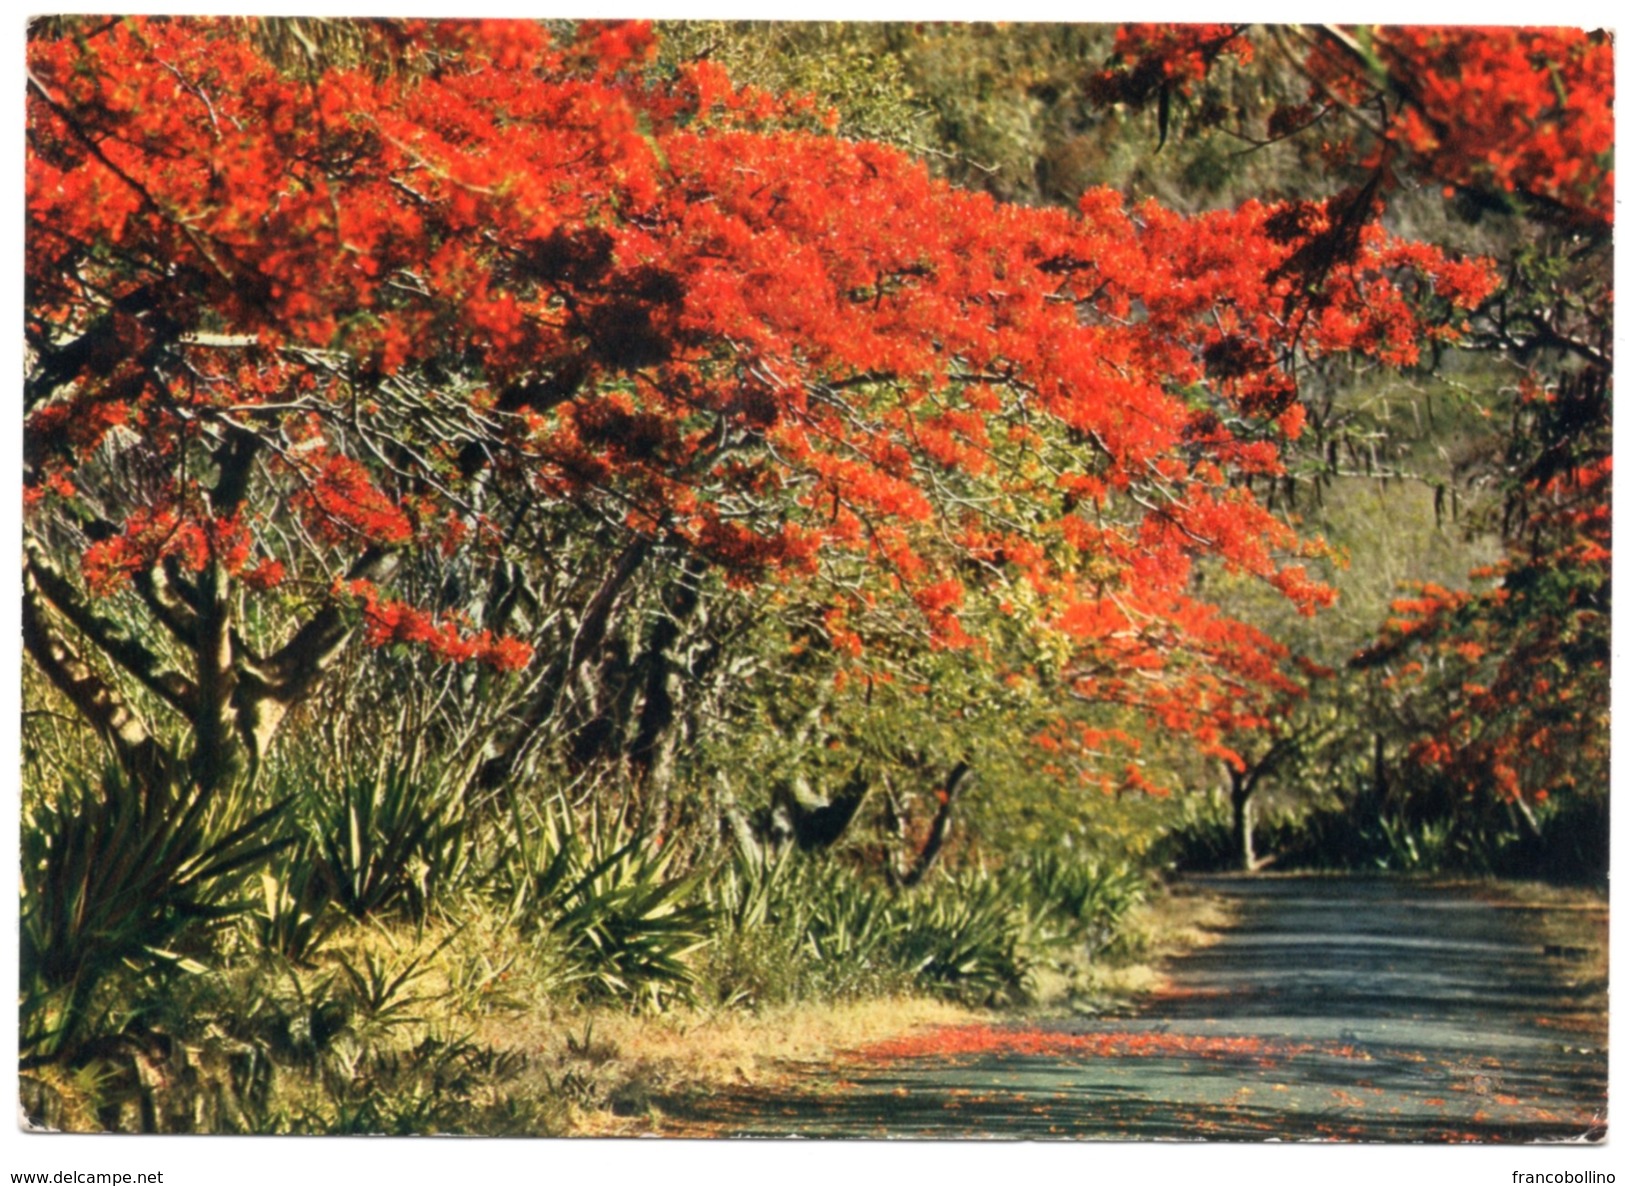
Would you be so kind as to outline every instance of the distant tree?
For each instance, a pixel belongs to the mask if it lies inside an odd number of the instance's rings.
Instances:
[[[1489,354],[1511,373],[1518,393],[1466,477],[1498,483],[1504,560],[1482,569],[1470,591],[1425,583],[1395,603],[1393,616],[1355,658],[1355,668],[1383,672],[1414,779],[1439,779],[1470,800],[1513,806],[1530,830],[1538,830],[1534,807],[1557,796],[1602,796],[1607,786],[1611,596],[1613,45],[1607,34],[1545,28],[1134,26],[1119,29],[1114,60],[1094,81],[1100,100],[1157,109],[1164,135],[1173,112],[1201,118],[1223,104],[1211,81],[1221,63],[1243,66],[1257,55],[1290,62],[1303,87],[1270,110],[1253,144],[1308,137],[1323,145],[1330,173],[1349,179],[1324,207],[1333,214],[1286,262],[1313,299],[1319,279],[1342,267],[1405,189],[1423,189],[1445,205],[1454,221],[1440,232],[1498,244],[1499,291],[1465,323],[1457,347]]]

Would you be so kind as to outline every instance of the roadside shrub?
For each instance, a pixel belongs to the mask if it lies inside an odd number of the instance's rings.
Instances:
[[[1235,846],[1232,838],[1229,807],[1223,796],[1215,792],[1204,795],[1190,795],[1181,800],[1177,815],[1151,849],[1150,859],[1156,866],[1188,872],[1207,872],[1230,869],[1235,866]],[[1255,830],[1255,843],[1264,844],[1262,833]]]
[[[1543,804],[1535,809],[1538,836],[1525,830],[1498,849],[1492,858],[1493,870],[1499,876],[1536,878],[1556,884],[1591,886],[1601,889],[1607,887],[1609,868],[1609,803],[1606,795],[1591,797],[1572,796]]]
[[[247,789],[238,786],[208,794],[195,785],[153,778],[140,780],[110,769],[95,783],[70,780],[54,795],[25,807],[21,820],[22,848],[20,1049],[25,1067],[68,1055],[95,1031],[117,1031],[126,1001],[98,1002],[98,991],[111,979],[151,980],[178,971],[199,972],[211,954],[211,931],[247,908],[241,892],[245,876],[290,842],[276,831],[288,801],[254,812]]]
[[[923,886],[907,891],[829,858],[807,858],[788,852],[778,857],[741,854],[713,880],[709,895],[720,926],[708,966],[712,994],[718,1002],[767,1001],[807,995],[835,998],[918,987],[944,997],[982,1005],[1018,999],[1026,992],[1034,964],[1059,949],[1081,946],[1090,954],[1112,943],[1128,910],[1145,895],[1145,881],[1130,864],[1113,865],[1060,853],[1047,854],[991,872],[979,869],[940,874]]]
[[[1382,802],[1367,788],[1338,800],[1298,808],[1262,811],[1255,825],[1255,843],[1274,869],[1445,874],[1534,878],[1562,884],[1604,885],[1607,871],[1607,803],[1603,798],[1570,797],[1534,805],[1526,820],[1514,807],[1490,798],[1477,799],[1447,787],[1429,787],[1409,795],[1392,795]],[[1233,847],[1228,840],[1228,805],[1220,795],[1189,799],[1154,851],[1158,862],[1190,873],[1233,869]]]
[[[545,1136],[561,1129],[561,1104],[536,1092],[510,1091],[494,1098],[493,1084],[512,1084],[529,1065],[524,1054],[498,1052],[465,1036],[429,1034],[405,1049],[371,1051],[357,1061],[348,1080],[329,1089],[329,1099],[289,1120],[286,1132],[407,1136],[437,1134]]]
[[[790,849],[776,855],[765,852],[739,853],[710,880],[708,894],[717,923],[717,945],[706,954],[711,996],[720,1003],[766,1003],[799,999],[841,1000],[901,991],[915,983],[917,970],[900,947],[910,922],[906,906],[895,890],[879,878],[869,877],[828,855],[807,856]]]
[[[994,1005],[1020,996],[1025,990],[1032,963],[1024,935],[1023,900],[1009,893],[1003,880],[979,871],[937,880],[924,895],[903,895],[897,901],[898,924],[893,937],[893,957],[908,967],[919,985],[942,996],[976,1005]]]
[[[673,853],[648,831],[592,819],[581,829],[564,806],[550,805],[537,810],[529,828],[516,809],[514,833],[524,834],[506,868],[498,872],[495,890],[511,915],[523,926],[551,933],[562,951],[567,977],[586,996],[618,997],[659,1007],[665,999],[692,1000],[696,978],[689,956],[711,940],[711,910],[698,891],[701,874],[675,875]]]
[[[788,852],[775,857],[763,849],[752,852],[740,851],[715,871],[704,889],[713,918],[714,942],[705,951],[701,962],[705,999],[723,1006],[772,1004],[797,999],[817,999],[833,996],[817,974],[816,961],[804,950],[806,927],[816,895],[807,892],[813,863],[796,859]]]
[[[392,758],[367,775],[344,776],[329,800],[320,789],[310,790],[307,806],[314,843],[308,857],[323,879],[334,902],[359,921],[402,906],[410,917],[421,919],[442,892],[461,883],[471,870],[469,846],[470,829],[463,806],[461,782],[444,771],[407,758]]]
[[[1112,862],[1056,850],[1044,850],[1030,856],[1017,866],[1013,882],[1025,901],[1037,944],[1046,947],[1082,944],[1090,956],[1107,950],[1117,940],[1128,912],[1144,899],[1149,885],[1143,872],[1131,862]]]

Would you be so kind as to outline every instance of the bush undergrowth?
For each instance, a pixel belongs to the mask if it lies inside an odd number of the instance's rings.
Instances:
[[[472,801],[446,771],[383,763],[367,778],[300,768],[216,795],[110,775],[95,787],[71,782],[35,796],[23,817],[25,857],[35,871],[24,897],[23,1098],[44,1124],[140,1131],[552,1133],[561,1130],[570,1107],[602,1101],[585,1043],[568,1042],[550,1058],[502,1040],[504,1018],[583,1016],[582,1011],[736,1010],[920,994],[979,1007],[1026,1000],[1035,968],[1104,951],[1147,886],[1136,869],[1054,849],[994,866],[951,862],[908,889],[848,848],[820,854],[724,847],[700,856],[621,815],[516,795]]]

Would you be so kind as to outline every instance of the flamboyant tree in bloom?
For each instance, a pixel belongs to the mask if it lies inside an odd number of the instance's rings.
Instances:
[[[1209,707],[1253,684],[1287,690],[1279,649],[1199,600],[1192,565],[1204,556],[1273,584],[1308,612],[1328,595],[1300,563],[1315,552],[1238,480],[1280,471],[1282,443],[1301,431],[1296,370],[1306,360],[1346,353],[1407,365],[1431,342],[1451,341],[1496,283],[1487,266],[1346,218],[1337,201],[1262,202],[1191,219],[1099,189],[1070,211],[1012,207],[946,186],[900,151],[836,138],[813,106],[736,87],[709,61],[657,70],[648,26],[584,24],[562,41],[528,22],[386,22],[361,27],[382,69],[327,60],[317,49],[275,57],[242,21],[87,18],[40,28],[29,47],[23,628],[28,657],[128,765],[189,768],[208,784],[257,768],[282,725],[353,644],[414,646],[509,681],[511,712],[484,755],[497,775],[514,770],[605,641],[635,577],[661,567],[736,593],[792,585],[816,603],[822,643],[847,666],[881,676],[904,650],[953,651],[998,673],[1010,628],[1057,658],[1057,709],[1108,701],[1216,747]]]
[[[1611,224],[1613,194],[1613,47],[1607,34],[1571,28],[1451,26],[1297,27],[1126,24],[1117,31],[1113,61],[1088,80],[1096,101],[1142,107],[1156,101],[1165,135],[1172,100],[1192,101],[1220,62],[1250,65],[1262,40],[1291,65],[1303,84],[1301,93],[1281,100],[1264,120],[1270,139],[1286,139],[1312,127],[1327,157],[1380,172],[1383,191],[1405,178],[1473,192],[1491,206],[1516,201],[1570,223]],[[1208,120],[1228,119],[1230,112],[1207,114]]]
[[[1506,287],[1477,321],[1471,343],[1508,354],[1522,373],[1500,457],[1507,558],[1483,572],[1475,590],[1422,589],[1396,603],[1394,617],[1357,663],[1389,668],[1391,685],[1425,708],[1408,756],[1416,768],[1490,804],[1511,803],[1534,829],[1533,807],[1556,795],[1603,795],[1607,789],[1611,610],[1612,301],[1613,47],[1609,38],[1574,29],[1382,30],[1370,38],[1325,37],[1328,94],[1382,107],[1390,150],[1468,209],[1521,216],[1549,257],[1516,256],[1508,262]],[[1334,54],[1346,65],[1341,75],[1328,68]]]
[[[1395,604],[1395,616],[1357,663],[1389,668],[1391,684],[1428,709],[1408,756],[1419,769],[1494,803],[1509,803],[1535,828],[1532,808],[1555,795],[1602,796],[1608,783],[1611,612],[1612,366],[1613,48],[1608,38],[1572,30],[1485,31],[1447,56],[1448,68],[1423,68],[1442,48],[1439,31],[1403,30],[1387,33],[1368,49],[1386,66],[1385,86],[1413,99],[1396,114],[1392,137],[1450,193],[1478,208],[1518,214],[1544,228],[1552,256],[1514,258],[1505,294],[1486,312],[1474,336],[1481,346],[1507,351],[1523,372],[1500,458],[1507,557],[1482,573],[1476,590],[1423,589]]]
[[[1125,26],[1118,34],[1115,61],[1092,82],[1100,99],[1143,106],[1157,101],[1164,134],[1175,99],[1206,111],[1203,90],[1220,62],[1246,65],[1264,44],[1291,64],[1303,87],[1268,115],[1267,140],[1312,136],[1350,183],[1328,201],[1335,214],[1327,234],[1303,248],[1293,264],[1308,277],[1340,265],[1400,187],[1432,187],[1464,220],[1517,219],[1500,266],[1503,286],[1465,325],[1461,347],[1495,353],[1513,368],[1518,390],[1490,474],[1501,486],[1504,560],[1481,571],[1470,591],[1430,585],[1408,592],[1354,666],[1382,671],[1409,739],[1409,759],[1419,774],[1493,806],[1511,804],[1535,828],[1533,807],[1558,794],[1602,795],[1607,787],[1611,589],[1613,46],[1610,36],[1575,29],[1426,27],[1248,29],[1240,26]]]
[[[1611,465],[1606,434],[1589,425],[1578,457],[1547,478],[1525,477],[1521,492],[1536,506],[1511,542],[1505,559],[1474,574],[1478,586],[1464,590],[1425,585],[1400,598],[1375,641],[1355,658],[1355,666],[1384,671],[1386,685],[1397,693],[1413,737],[1408,756],[1420,771],[1454,787],[1482,792],[1486,807],[1503,803],[1518,808],[1530,827],[1538,829],[1533,809],[1558,796],[1603,797],[1610,781]],[[1563,397],[1536,389],[1524,397],[1546,405]],[[1591,373],[1575,382],[1604,382]]]

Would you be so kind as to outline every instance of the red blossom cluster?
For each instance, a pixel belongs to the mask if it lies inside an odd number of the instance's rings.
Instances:
[[[94,592],[105,595],[119,589],[133,574],[149,569],[166,559],[174,559],[182,569],[196,574],[209,565],[217,565],[228,575],[242,574],[263,581],[269,571],[264,564],[255,567],[252,574],[243,572],[250,554],[249,530],[240,519],[190,519],[168,509],[157,511],[137,510],[125,521],[123,534],[91,544],[83,558],[83,569],[87,583]]]
[[[1241,65],[1252,60],[1253,48],[1240,26],[1229,24],[1157,24],[1126,23],[1116,31],[1113,62],[1089,79],[1091,95],[1098,103],[1122,102],[1141,107],[1154,95],[1172,88],[1188,94],[1192,86],[1205,80],[1213,63],[1222,56],[1234,58]]]
[[[1287,31],[1261,28],[1254,36],[1276,35],[1309,85],[1306,101],[1285,100],[1270,114],[1267,133],[1273,140],[1294,135],[1332,111],[1362,113],[1320,142],[1327,159],[1340,164],[1359,159],[1372,169],[1419,175],[1447,188],[1472,188],[1489,196],[1515,194],[1582,223],[1611,225],[1613,214],[1613,44],[1609,34],[1572,28],[1395,25],[1361,28],[1323,26]],[[1165,107],[1170,91],[1187,96],[1208,78],[1213,64],[1223,57],[1245,67],[1255,50],[1241,25],[1129,24],[1118,31],[1112,62],[1088,79],[1096,101],[1142,107],[1159,95]]]
[[[1535,554],[1517,547],[1507,559],[1476,573],[1480,588],[1460,591],[1429,584],[1394,602],[1394,614],[1375,643],[1355,659],[1358,666],[1387,669],[1386,686],[1398,695],[1426,700],[1430,711],[1428,733],[1412,744],[1410,754],[1420,767],[1470,791],[1475,788],[1504,801],[1541,802],[1557,793],[1594,793],[1598,787],[1576,785],[1583,778],[1605,779],[1609,754],[1608,713],[1611,549],[1611,460],[1606,458],[1553,482],[1552,508],[1540,516],[1552,546]]]
[[[384,599],[371,581],[353,580],[335,585],[334,596],[350,598],[364,617],[366,641],[375,647],[393,644],[421,645],[438,658],[450,662],[478,661],[501,671],[516,671],[528,666],[535,650],[528,644],[512,638],[494,638],[489,630],[473,634],[464,633],[456,619],[437,620],[432,615],[398,600]]]
[[[1494,210],[1551,223],[1593,246],[1610,239],[1613,214],[1613,47],[1610,35],[1576,29],[1401,26],[1254,28],[1140,25],[1120,29],[1112,62],[1091,81],[1097,100],[1143,107],[1157,99],[1165,137],[1170,94],[1189,99],[1196,114],[1235,118],[1209,77],[1221,58],[1242,66],[1255,43],[1292,68],[1304,93],[1284,99],[1267,121],[1271,141],[1314,131],[1319,150],[1337,171],[1351,166],[1365,176],[1322,204],[1278,207],[1269,228],[1296,245],[1277,273],[1302,278],[1305,298],[1318,303],[1319,284],[1383,236],[1384,196],[1420,180],[1464,201],[1468,215]],[[1519,476],[1506,492],[1509,557],[1470,591],[1425,587],[1395,602],[1395,614],[1356,665],[1391,665],[1388,685],[1429,722],[1411,757],[1456,787],[1480,787],[1505,800],[1536,799],[1605,775],[1611,489],[1606,459],[1611,395],[1607,287],[1557,296],[1561,324],[1526,310],[1472,324],[1466,316],[1490,294],[1489,270],[1421,250],[1413,259],[1465,334],[1480,346],[1511,347],[1526,365],[1536,345],[1547,349],[1548,381],[1531,371],[1508,443],[1509,470]],[[1260,357],[1256,341],[1219,336],[1205,348],[1208,374],[1258,408],[1279,398],[1267,373],[1244,388],[1246,369]],[[1374,307],[1362,312],[1363,349],[1397,365],[1416,361],[1419,345],[1411,319]],[[1340,307],[1317,308],[1321,341],[1350,340]],[[1285,707],[1284,687],[1265,687],[1261,703]],[[1410,248],[1396,245],[1387,257],[1398,267]],[[1229,726],[1246,727],[1245,713],[1230,711]],[[1239,772],[1240,756],[1220,753]]]
[[[1294,371],[1303,358],[1352,353],[1399,364],[1460,333],[1459,315],[1495,286],[1491,267],[1366,227],[1330,267],[1302,262],[1340,217],[1329,202],[1261,203],[1191,218],[1098,189],[1071,210],[1017,208],[947,186],[902,152],[801,129],[805,106],[734,86],[712,62],[657,72],[646,24],[584,25],[566,42],[530,22],[421,22],[371,27],[393,68],[279,66],[237,22],[128,18],[29,44],[28,329],[42,372],[25,424],[30,506],[72,488],[114,423],[139,424],[141,463],[169,470],[84,558],[85,578],[100,591],[172,554],[263,591],[296,580],[322,590],[337,570],[390,553],[521,550],[515,528],[475,507],[495,489],[518,505],[572,506],[609,530],[695,556],[738,586],[840,572],[849,587],[826,601],[828,642],[851,658],[905,618],[935,647],[984,647],[1006,590],[1025,587],[1043,601],[1033,625],[1069,640],[1071,692],[1146,708],[1162,725],[1206,735],[1207,707],[1249,678],[1286,690],[1277,652],[1188,594],[1194,559],[1206,556],[1273,584],[1308,612],[1330,595],[1290,559],[1315,553],[1233,477],[1278,472],[1280,443],[1303,427]],[[521,666],[529,649],[353,588],[373,642],[419,643],[441,657]],[[1164,36],[1158,85],[1199,77],[1216,54],[1246,52],[1228,25]],[[246,513],[251,489],[278,508],[277,536]],[[229,544],[208,534],[215,520],[236,523]]]
[[[1342,45],[1327,39],[1311,69],[1320,68],[1327,89],[1356,104],[1364,102],[1378,83],[1398,96],[1399,103],[1384,133],[1409,156],[1413,168],[1447,186],[1527,195],[1583,220],[1611,224],[1613,216],[1613,126],[1614,48],[1608,34],[1571,28],[1385,26],[1373,32],[1367,53],[1385,74],[1379,81],[1366,69],[1347,70],[1346,48],[1341,61],[1334,60]]]

